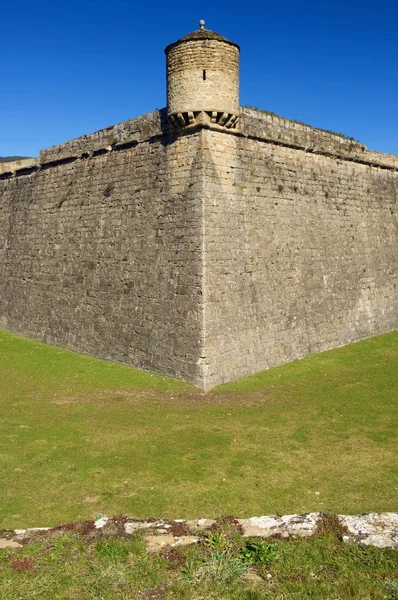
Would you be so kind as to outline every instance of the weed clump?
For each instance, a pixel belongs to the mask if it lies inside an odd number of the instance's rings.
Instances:
[[[342,524],[339,518],[336,514],[330,514],[322,513],[320,518],[317,523],[314,533],[314,537],[322,537],[329,536],[342,543],[344,536],[348,534],[348,528]]]
[[[246,543],[246,545],[241,549],[241,554],[244,561],[250,564],[263,564],[268,565],[277,560],[280,554],[279,549],[279,545],[276,543],[270,543],[264,540],[258,540],[254,539]]]
[[[182,571],[184,578],[191,582],[199,583],[207,581],[216,581],[226,583],[230,583],[236,580],[246,571],[247,567],[243,561],[230,550],[213,550],[206,557],[206,555],[200,560],[192,560],[188,562]]]
[[[217,550],[225,550],[226,548],[230,548],[234,550],[238,550],[242,547],[243,541],[243,529],[238,520],[232,516],[228,516],[217,519],[215,523],[209,529],[204,532],[202,540],[202,544],[206,547]]]

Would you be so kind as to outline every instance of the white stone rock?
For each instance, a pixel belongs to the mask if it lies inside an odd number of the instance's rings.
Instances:
[[[320,517],[320,513],[310,513],[302,515],[289,515],[282,517],[283,527],[287,529],[292,535],[309,536],[313,534],[315,530],[317,524]]]
[[[398,547],[398,513],[368,513],[370,514],[352,516],[346,515],[340,515],[341,524],[346,527],[350,535],[343,537],[365,545],[371,545],[379,547]]]
[[[166,547],[173,547],[185,545],[188,545],[199,542],[199,538],[195,536],[186,536],[176,537],[170,534],[164,534],[162,535],[151,535],[147,536],[146,540],[147,544],[147,548],[149,552],[157,552],[162,549]]]
[[[204,518],[197,520],[197,526],[201,528],[207,528],[212,526],[212,525],[217,522],[213,519],[209,519]]]
[[[127,522],[129,523],[125,523],[124,527],[126,534],[132,534],[136,531],[142,529],[146,529],[151,527],[152,523],[142,522]]]
[[[276,533],[286,537],[290,535],[308,536],[312,535],[320,517],[320,513],[310,513],[302,515],[297,514],[281,516],[268,516],[254,517],[247,519],[242,519],[238,521],[243,527],[245,537],[258,536],[270,536]]]
[[[23,545],[19,543],[14,540],[0,538],[0,549],[15,548],[23,547],[21,546]]]
[[[100,529],[104,527],[108,521],[110,519],[107,517],[102,517],[94,522],[94,525],[96,529]]]
[[[31,533],[31,532],[42,531],[47,531],[51,529],[50,527],[35,527],[37,528],[19,529],[14,530],[15,534],[19,536]]]

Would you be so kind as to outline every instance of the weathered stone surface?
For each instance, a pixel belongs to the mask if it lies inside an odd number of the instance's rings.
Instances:
[[[15,173],[22,170],[28,169],[39,166],[40,162],[38,158],[31,158],[26,159],[20,159],[15,161],[0,163],[0,174],[9,173]]]
[[[188,380],[201,387],[202,325],[202,209],[199,201],[202,185],[200,133],[175,140],[155,137],[127,149],[42,169],[31,175],[0,180],[0,326],[52,344]]]
[[[91,156],[93,152],[106,149],[109,150],[113,147],[117,148],[119,144],[138,143],[164,134],[166,126],[166,110],[161,111],[157,110],[152,112],[97,131],[49,148],[40,152],[40,162],[43,164],[53,161],[57,161],[65,159],[69,157],[80,157],[84,154]]]
[[[179,546],[190,545],[198,542],[199,538],[195,536],[186,536],[176,537],[170,534],[163,534],[159,535],[151,535],[146,537],[147,546],[148,552],[158,552],[166,547],[174,547]]]
[[[24,537],[29,537],[32,533],[39,532],[43,532],[47,531],[51,529],[50,527],[34,527],[36,528],[18,529],[14,530],[14,534],[22,539],[26,538]]]
[[[199,541],[199,534],[213,526],[217,520],[203,518],[198,520],[153,521],[137,520],[126,522],[124,528],[126,533],[131,535],[140,530],[146,530],[145,536],[147,540],[149,551],[158,551],[167,546],[189,545]],[[337,519],[340,523],[344,541],[354,543],[382,547],[391,547],[398,548],[398,513],[370,513],[368,514],[351,516],[343,515],[337,515]],[[279,516],[263,516],[237,520],[243,529],[243,537],[262,537],[267,538],[274,536],[279,538],[298,537],[309,537],[320,534],[316,526],[326,517],[321,513],[308,513]],[[0,541],[0,548],[19,547],[23,541],[28,541],[34,533],[39,531],[44,532],[50,528],[29,528],[31,529],[2,531]],[[187,531],[177,535],[173,530],[174,526],[185,525],[190,526]],[[106,516],[101,521],[96,521],[103,527],[109,520]]]
[[[94,527],[97,529],[101,529],[108,523],[109,519],[108,517],[103,517],[99,519],[97,519],[94,523]]]
[[[235,114],[239,111],[239,47],[225,40],[207,39],[190,39],[173,44],[166,49],[167,61],[167,84],[168,114],[174,114],[188,112],[206,111],[225,112]]]
[[[260,140],[205,128],[203,133],[204,205],[205,237],[204,241],[205,341],[206,389],[294,359],[398,328],[397,297],[398,275],[398,213],[397,206],[398,172],[389,168],[380,168],[321,155],[308,154],[305,150],[270,144]]]
[[[366,146],[359,142],[331,132],[323,131],[302,123],[297,123],[276,115],[264,112],[247,107],[241,107],[240,112],[240,118],[243,125],[244,133],[260,139],[265,139],[272,140],[281,145],[290,145],[298,148],[302,148],[310,152],[319,151],[323,151],[332,154],[339,155],[344,154],[348,156],[362,155],[366,150]]]
[[[18,548],[22,546],[23,545],[14,540],[0,538],[0,549],[14,548]]]
[[[216,523],[216,520],[214,519],[210,519],[202,518],[197,520],[196,524],[198,528],[202,528],[204,529],[209,528]]]
[[[336,158],[341,157],[349,161],[356,161],[376,165],[383,165],[394,169],[398,169],[398,156],[371,151],[362,143],[339,134],[314,128],[303,123],[294,122],[279,116],[247,107],[241,107],[239,116],[244,134],[260,140],[272,141],[280,146],[291,147],[295,149],[301,149],[308,153],[324,153]]]
[[[165,136],[141,141],[135,147],[44,168],[31,174],[0,180],[0,212],[1,326],[46,342],[185,379],[204,389],[309,354],[397,328],[398,230],[396,201],[397,171],[324,156],[247,137],[210,125],[176,139]]]
[[[152,527],[152,523],[149,523],[145,521],[139,522],[141,521],[133,521],[135,522],[131,522],[125,523],[124,527],[126,534],[130,535],[141,529],[147,529]]]
[[[354,516],[347,516],[341,515],[340,520],[344,526],[348,529],[349,535],[345,536],[345,540],[351,540],[361,544],[382,547],[398,547],[398,514],[394,513],[371,513],[366,515]]]
[[[254,517],[247,519],[240,519],[239,522],[243,528],[243,533],[244,537],[249,537],[262,536],[267,537],[277,534],[283,537],[288,537],[291,535],[297,535],[303,537],[308,537],[314,534],[316,526],[320,517],[320,513],[309,513],[302,515],[270,516]]]

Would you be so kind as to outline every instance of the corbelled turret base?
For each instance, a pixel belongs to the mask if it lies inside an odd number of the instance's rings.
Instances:
[[[169,120],[173,128],[179,129],[194,125],[204,125],[210,123],[229,129],[237,129],[239,120],[238,116],[227,112],[207,111],[188,111],[181,113],[177,113],[169,115]]]

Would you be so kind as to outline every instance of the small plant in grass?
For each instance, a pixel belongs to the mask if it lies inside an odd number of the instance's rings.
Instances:
[[[210,550],[223,551],[229,547],[230,543],[226,536],[224,532],[220,531],[210,531],[206,532],[203,538],[203,543],[204,547],[210,549]]]
[[[252,540],[243,547],[241,551],[241,555],[244,561],[251,564],[261,563],[264,564],[269,564],[276,560],[279,555],[278,548],[278,544],[274,543],[268,543],[263,540]]]
[[[398,600],[398,580],[394,581],[395,580],[386,580],[383,582],[384,586],[389,593],[388,597],[385,597],[389,600]]]
[[[230,583],[239,578],[247,569],[246,564],[235,554],[230,550],[221,551],[215,550],[201,560],[193,561],[188,561],[186,565],[182,570],[184,578],[191,582],[195,583],[217,581],[219,582]]]
[[[260,592],[250,590],[248,591],[240,591],[235,594],[234,593],[233,600],[264,600],[265,598],[264,594]]]
[[[32,569],[34,565],[34,560],[30,557],[24,557],[26,558],[13,560],[12,564],[11,565],[12,569],[16,571],[23,571],[27,570]]]
[[[210,529],[204,532],[202,540],[203,546],[213,550],[217,550],[222,551],[228,548],[232,550],[239,551],[243,544],[243,530],[238,520],[231,516],[227,516],[219,519],[212,525]]]
[[[167,548],[159,555],[165,562],[167,569],[171,571],[181,571],[185,566],[187,561],[187,557],[182,548]]]
[[[244,544],[242,535],[243,531],[237,519],[231,516],[218,519],[210,529],[204,532],[200,545],[194,550],[194,554],[189,558],[182,570],[183,575],[185,579],[193,583],[208,582],[218,582],[231,583],[240,577],[247,569],[247,564],[243,559],[241,551]]]
[[[109,559],[110,561],[119,562],[124,560],[128,555],[130,551],[129,547],[124,541],[117,538],[112,539],[101,539],[97,542],[96,547],[97,553],[103,558]]]
[[[343,541],[343,536],[348,533],[347,527],[343,526],[339,518],[336,514],[329,514],[323,513],[317,523],[316,528],[314,534],[315,537],[320,537],[328,535],[334,538],[339,541]]]

